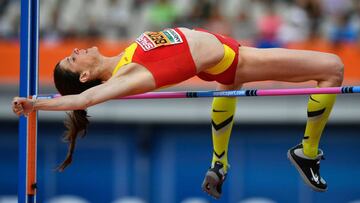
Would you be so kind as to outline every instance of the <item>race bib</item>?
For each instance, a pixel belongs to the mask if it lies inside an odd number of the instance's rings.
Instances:
[[[180,35],[176,30],[172,29],[168,29],[158,32],[146,32],[142,34],[136,39],[136,43],[141,46],[141,47],[144,51],[148,51],[156,48],[162,46],[172,45],[176,44],[183,43],[183,40]]]

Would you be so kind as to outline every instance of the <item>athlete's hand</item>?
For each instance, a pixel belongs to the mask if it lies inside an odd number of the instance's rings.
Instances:
[[[34,100],[21,97],[15,97],[12,102],[12,109],[15,114],[19,116],[23,115],[28,116],[30,112],[34,111],[33,110],[34,102]]]

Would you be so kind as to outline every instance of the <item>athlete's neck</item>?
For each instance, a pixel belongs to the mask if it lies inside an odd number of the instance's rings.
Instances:
[[[122,56],[122,53],[116,56],[110,57],[103,56],[102,61],[102,63],[100,67],[99,73],[99,79],[103,80],[101,81],[106,81],[111,78],[113,71],[118,63]]]

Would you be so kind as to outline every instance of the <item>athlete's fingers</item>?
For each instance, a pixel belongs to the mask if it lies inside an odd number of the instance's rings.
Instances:
[[[16,113],[17,116],[21,116],[22,115],[22,111],[21,110],[17,110]]]
[[[13,112],[17,115],[21,114],[22,110],[23,109],[15,108],[14,107]]]
[[[12,108],[14,110],[23,110],[23,109],[22,105],[13,105]]]
[[[20,111],[20,109],[18,108],[13,108],[13,112],[16,113]]]
[[[14,97],[12,103],[13,105],[17,105],[18,103],[19,97]]]
[[[14,108],[12,108],[14,114],[17,114],[18,110]]]
[[[23,104],[26,100],[26,98],[23,98],[15,97],[12,102],[12,109],[14,113],[18,116],[21,116],[22,115],[24,111],[23,106]]]
[[[28,99],[21,97],[14,97],[13,102],[14,105],[21,105]]]
[[[18,113],[21,109],[22,108],[17,105],[12,105],[12,109],[15,114],[17,114],[17,111]]]

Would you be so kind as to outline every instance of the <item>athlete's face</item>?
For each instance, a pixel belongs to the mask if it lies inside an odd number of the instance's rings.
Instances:
[[[98,66],[100,61],[101,56],[99,52],[97,47],[91,47],[93,48],[83,49],[79,49],[75,48],[70,55],[66,57],[62,60],[60,62],[60,66],[65,69],[69,70],[76,73],[82,73],[85,71],[93,72],[94,68]]]

